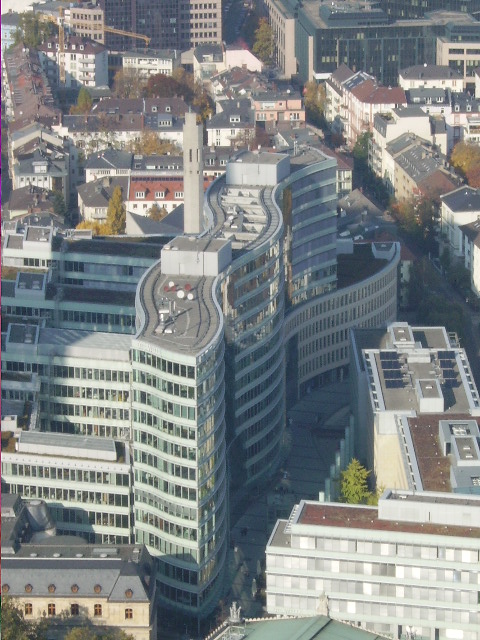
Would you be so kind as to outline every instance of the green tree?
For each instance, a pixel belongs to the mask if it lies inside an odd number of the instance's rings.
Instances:
[[[70,109],[70,114],[75,115],[82,115],[90,113],[93,103],[91,95],[85,87],[81,87],[77,99],[77,104],[72,106]]]
[[[32,48],[36,48],[47,39],[58,32],[58,26],[51,21],[41,20],[38,14],[31,11],[21,14],[18,28],[14,34],[14,44],[18,44],[22,42],[28,47]]]
[[[113,191],[112,196],[109,201],[107,212],[107,217],[106,224],[111,235],[117,235],[125,233],[126,221],[126,208],[123,200],[122,191],[120,186],[116,186]]]
[[[450,301],[446,305],[445,298],[437,295],[429,295],[427,294],[419,304],[417,312],[417,322],[430,326],[444,326],[448,331],[457,333],[462,341],[465,335],[466,321],[462,308],[459,304]]]
[[[353,458],[347,468],[341,474],[341,501],[350,504],[371,504],[374,497],[368,486],[368,479],[371,472],[361,465],[357,459]]]
[[[22,610],[15,600],[7,596],[2,596],[1,609],[1,630],[2,640],[45,640],[47,627],[45,621],[34,622],[26,621]]]
[[[67,213],[67,209],[64,197],[60,191],[56,191],[54,194],[53,205],[54,213],[59,216],[65,218]]]
[[[260,60],[266,64],[271,64],[274,50],[274,41],[273,30],[268,22],[267,18],[261,18],[259,21],[258,27],[255,32],[255,39],[252,51]]]

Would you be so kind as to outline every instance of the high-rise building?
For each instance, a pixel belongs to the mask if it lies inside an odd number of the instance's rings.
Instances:
[[[153,48],[186,50],[203,43],[222,43],[222,5],[221,0],[213,0],[213,2],[196,4],[186,1],[172,3],[158,0],[99,0],[99,6],[103,9],[105,25],[117,29],[145,35],[150,38],[149,46]],[[110,49],[119,50],[129,50],[132,46],[131,36],[106,32],[106,44]],[[134,41],[135,46],[139,43]]]
[[[189,174],[185,181],[191,191],[184,204],[184,236],[120,243],[47,237],[44,243],[27,243],[28,237],[12,227],[4,244],[3,258],[21,266],[41,253],[44,267],[50,264],[59,284],[75,287],[83,301],[96,299],[100,325],[112,333],[96,333],[94,310],[84,304],[71,315],[72,329],[58,329],[55,314],[73,311],[72,302],[58,299],[56,310],[44,302],[45,280],[29,291],[32,307],[41,300],[49,314],[35,326],[13,318],[2,341],[2,370],[11,394],[21,391],[13,387],[20,372],[37,395],[38,423],[43,430],[104,437],[130,444],[133,479],[133,537],[146,545],[154,559],[160,602],[200,617],[211,611],[220,597],[228,536],[228,496],[237,496],[273,475],[281,458],[285,423],[288,367],[288,393],[292,398],[324,380],[342,378],[348,366],[348,328],[377,326],[395,318],[399,247],[394,243],[366,245],[361,253],[373,264],[360,288],[354,277],[346,281],[336,270],[349,256],[337,256],[335,160],[305,146],[283,154],[242,152],[228,163],[225,174],[210,184],[204,201],[201,185],[201,141],[193,114],[187,114],[184,166]],[[42,497],[55,505],[60,523],[62,510],[77,508],[96,511],[88,504],[96,499],[89,469],[82,489],[50,498],[51,483],[31,481],[30,486],[42,484]],[[123,295],[131,322],[131,280],[136,281],[136,334],[120,336],[103,315]],[[28,280],[19,280],[16,288],[10,287],[9,307],[17,315],[26,303]],[[4,482],[18,485],[18,459],[4,464]],[[91,533],[101,541],[103,523],[91,522]],[[112,473],[123,471],[125,460],[111,460]],[[110,244],[129,247],[128,251],[113,250]],[[358,258],[351,242],[345,250]],[[110,292],[112,280],[120,291]]]

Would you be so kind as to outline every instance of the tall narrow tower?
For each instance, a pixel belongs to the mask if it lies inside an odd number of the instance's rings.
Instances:
[[[183,128],[184,184],[184,230],[185,234],[199,234],[202,230],[204,194],[203,183],[203,126],[196,123],[196,114],[188,111],[185,115],[185,124]]]

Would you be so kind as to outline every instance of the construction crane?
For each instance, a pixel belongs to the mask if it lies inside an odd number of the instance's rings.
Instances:
[[[104,31],[106,32],[133,38],[141,39],[145,41],[147,48],[149,44],[151,39],[151,38],[145,35],[123,30],[104,25]]]

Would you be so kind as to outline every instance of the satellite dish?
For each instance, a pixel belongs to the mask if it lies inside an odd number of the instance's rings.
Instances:
[[[187,298],[188,300],[192,301],[194,299],[194,295],[192,293],[188,293]]]
[[[170,289],[171,288],[175,286],[175,282],[173,281],[169,281],[168,286],[169,284]]]
[[[185,292],[183,290],[179,290],[177,293],[177,296],[179,299],[183,299],[185,296]]]

